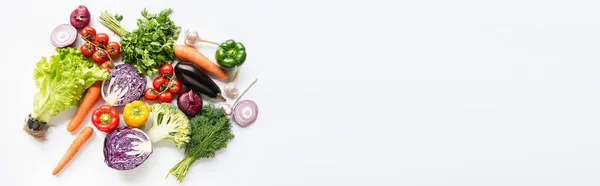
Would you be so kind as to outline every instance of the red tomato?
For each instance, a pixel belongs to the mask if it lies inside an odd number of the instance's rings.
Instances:
[[[149,101],[154,101],[156,100],[158,96],[153,88],[147,88],[144,93],[144,98]]]
[[[100,65],[101,70],[102,69],[106,69],[104,70],[110,71],[114,66],[114,64],[112,62],[108,61],[105,62]]]
[[[159,69],[159,73],[163,75],[171,75],[173,74],[173,70],[174,70],[172,65],[170,64],[166,64],[162,65]]]
[[[162,92],[163,90],[163,85],[165,85],[169,82],[168,81],[165,77],[159,76],[155,79],[154,78],[153,85],[154,89],[155,89]]]
[[[169,92],[173,93],[171,94],[176,94],[180,92],[182,88],[182,87],[181,83],[177,80],[173,80],[169,88]]]
[[[87,26],[83,28],[81,32],[81,36],[84,38],[85,38],[90,41],[94,41],[96,35],[96,31],[93,27],[89,26]]]
[[[115,57],[117,57],[120,53],[120,47],[119,43],[115,42],[109,42],[107,47],[106,48],[107,51],[110,56],[114,58]]]
[[[107,56],[105,52],[99,50],[94,53],[92,57],[93,61],[94,61],[99,64],[101,65],[102,63],[106,62],[108,57]]]
[[[96,52],[96,48],[91,44],[86,42],[86,43],[83,44],[80,48],[82,54],[86,57],[90,57]]]
[[[158,96],[158,100],[161,102],[165,102],[166,103],[171,102],[172,98],[172,94],[169,92],[164,92],[162,94],[161,92]]]
[[[97,46],[102,48],[106,48],[106,46],[109,42],[109,37],[108,35],[103,33],[98,33],[100,34],[97,34],[94,40],[94,42]]]

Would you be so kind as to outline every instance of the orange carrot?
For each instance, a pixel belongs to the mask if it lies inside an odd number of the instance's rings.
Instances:
[[[67,131],[71,132],[75,131],[80,125],[87,115],[95,105],[97,103],[101,96],[101,82],[99,81],[94,84],[89,88],[88,89],[77,111],[72,119],[67,126]]]
[[[58,174],[65,166],[74,156],[78,151],[83,144],[90,138],[93,132],[93,131],[92,127],[88,126],[87,126],[80,132],[68,149],[58,164],[55,168],[52,173],[54,175]]]
[[[213,75],[222,80],[228,79],[228,74],[222,69],[208,58],[204,55],[195,49],[191,47],[184,45],[175,45],[174,50],[176,57],[191,62],[195,64],[203,70],[208,73]]]

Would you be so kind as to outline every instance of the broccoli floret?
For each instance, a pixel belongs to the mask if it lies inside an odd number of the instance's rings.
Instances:
[[[150,106],[150,111],[152,116],[153,122],[152,126],[147,132],[147,134],[150,138],[153,143],[163,140],[169,141],[175,144],[177,148],[181,148],[185,146],[190,140],[189,136],[190,132],[189,121],[186,115],[172,104],[164,103],[155,103]]]

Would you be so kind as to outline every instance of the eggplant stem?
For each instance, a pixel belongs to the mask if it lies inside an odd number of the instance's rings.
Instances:
[[[216,45],[220,45],[221,44],[213,41],[211,41],[198,38],[196,41],[199,42],[203,42],[212,44]]]
[[[236,105],[235,104],[246,92],[251,87],[256,83],[257,79],[256,77],[255,80],[245,89],[233,100],[232,105]]]
[[[216,97],[218,99],[223,100],[221,101],[226,101],[226,100],[222,95],[221,93],[218,93]]]

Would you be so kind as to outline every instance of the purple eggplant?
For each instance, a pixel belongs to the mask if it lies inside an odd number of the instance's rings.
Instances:
[[[175,75],[180,82],[187,87],[198,93],[203,94],[211,98],[223,100],[221,101],[227,101],[222,95],[221,90],[217,85],[206,73],[193,63],[189,62],[179,62],[174,68]]]

